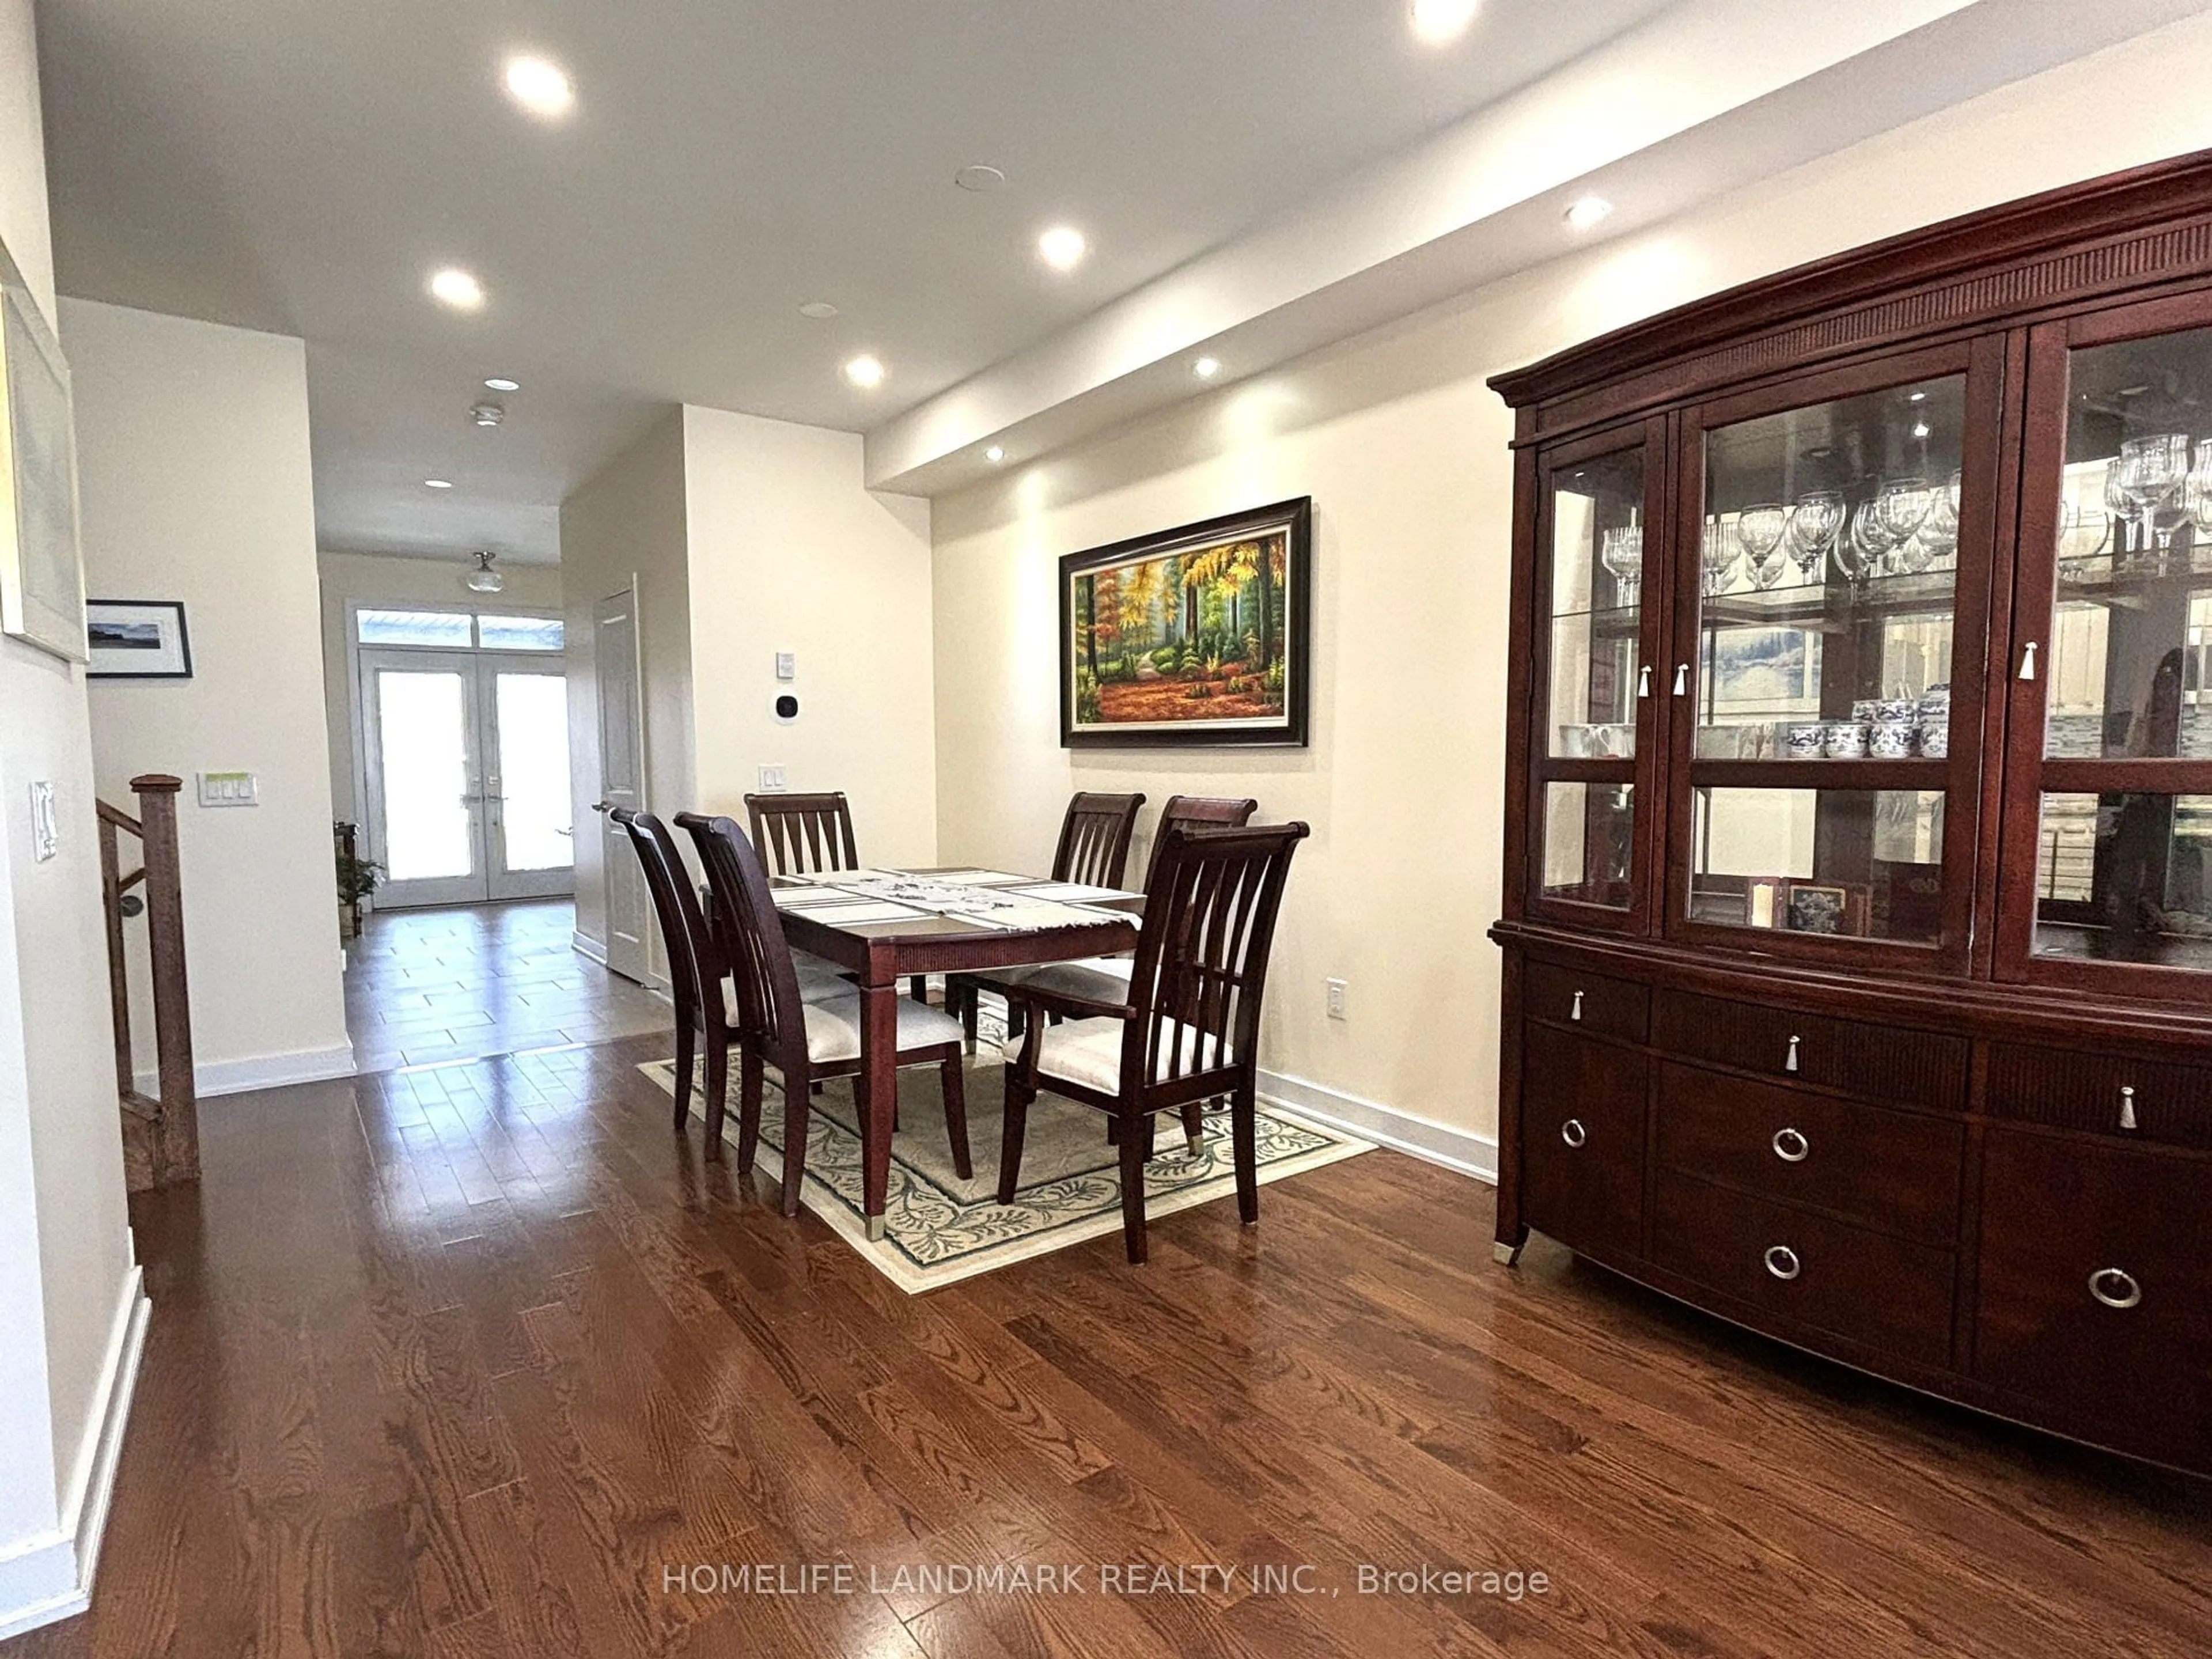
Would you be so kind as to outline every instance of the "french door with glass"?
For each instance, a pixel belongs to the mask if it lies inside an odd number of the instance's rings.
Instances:
[[[557,662],[496,653],[364,649],[360,657],[371,854],[386,872],[376,902],[385,908],[562,896],[574,890],[574,859],[564,668]]]

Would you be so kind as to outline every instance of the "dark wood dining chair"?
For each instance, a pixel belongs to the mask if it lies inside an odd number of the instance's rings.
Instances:
[[[742,950],[736,932],[735,917],[739,895],[729,885],[726,869],[716,860],[711,817],[692,811],[678,811],[672,821],[690,836],[701,869],[705,872],[712,902],[706,916],[720,959],[727,972],[732,972]],[[854,993],[855,981],[835,964],[804,952],[792,952],[801,996],[806,1001],[823,1000]]]
[[[733,819],[713,817],[702,840],[717,885],[732,890],[740,1058],[739,1171],[750,1175],[757,1147],[764,1068],[773,1066],[780,1074],[786,1106],[781,1206],[786,1215],[797,1215],[802,1187],[813,1086],[822,1079],[849,1076],[855,1079],[855,1103],[864,1141],[868,1118],[860,1092],[862,1012],[857,990],[835,999],[810,1001],[804,998],[763,866],[753,845]],[[908,999],[897,999],[897,1066],[937,1065],[954,1167],[963,1180],[973,1176],[965,1113],[962,1036],[957,1024],[938,1011]],[[718,1156],[725,1114],[720,1097],[707,1101],[708,1153]]]
[[[1020,1054],[1006,1078],[999,1200],[1011,1204],[1017,1194],[1027,1109],[1042,1090],[1097,1108],[1117,1124],[1125,1245],[1131,1263],[1146,1260],[1144,1174],[1155,1115],[1228,1097],[1239,1212],[1246,1225],[1257,1223],[1256,1079],[1260,1019],[1274,927],[1291,857],[1309,826],[1292,824],[1206,830],[1172,828],[1160,838],[1147,882],[1146,918],[1127,1000],[1109,1005],[1024,990],[1031,1013]]]
[[[1079,792],[1072,798],[1065,814],[1050,870],[1051,880],[1119,889],[1124,878],[1136,817],[1146,799],[1142,793],[1119,794]],[[972,1047],[977,1037],[977,993],[983,988],[1005,993],[995,974],[952,974],[946,980],[946,1006],[961,1018],[967,1041]]]
[[[675,1011],[676,1055],[674,1127],[686,1128],[696,1055],[704,1054],[703,1099],[711,1113],[726,1089],[727,1052],[732,1036],[724,986],[728,963],[708,927],[678,844],[665,824],[652,814],[617,808],[609,816],[624,830],[636,850],[666,949]]]
[[[752,840],[769,875],[798,876],[860,867],[852,817],[847,797],[842,792],[752,793],[744,796]]]

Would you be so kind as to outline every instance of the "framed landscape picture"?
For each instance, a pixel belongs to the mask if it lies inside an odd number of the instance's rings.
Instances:
[[[1060,688],[1063,745],[1070,747],[1258,744],[1302,746],[1308,741],[1311,500],[1301,498],[1064,556],[1060,562]]]
[[[0,630],[71,661],[87,661],[84,599],[79,545],[76,459],[69,374],[58,342],[4,250],[0,250]]]
[[[89,649],[88,677],[107,678],[191,678],[192,669],[184,606],[179,601],[91,600],[87,605],[86,635]]]

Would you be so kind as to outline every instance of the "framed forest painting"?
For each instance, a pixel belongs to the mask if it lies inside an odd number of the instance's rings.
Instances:
[[[1063,745],[1070,747],[1255,744],[1300,746],[1308,742],[1311,500],[1302,498],[1063,556],[1060,562],[1060,702]]]

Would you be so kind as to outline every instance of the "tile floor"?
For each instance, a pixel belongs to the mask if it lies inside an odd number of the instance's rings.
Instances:
[[[365,1073],[643,1034],[672,1027],[669,1003],[573,950],[574,903],[558,900],[372,914],[347,955],[346,990],[349,1024],[359,1072]]]

